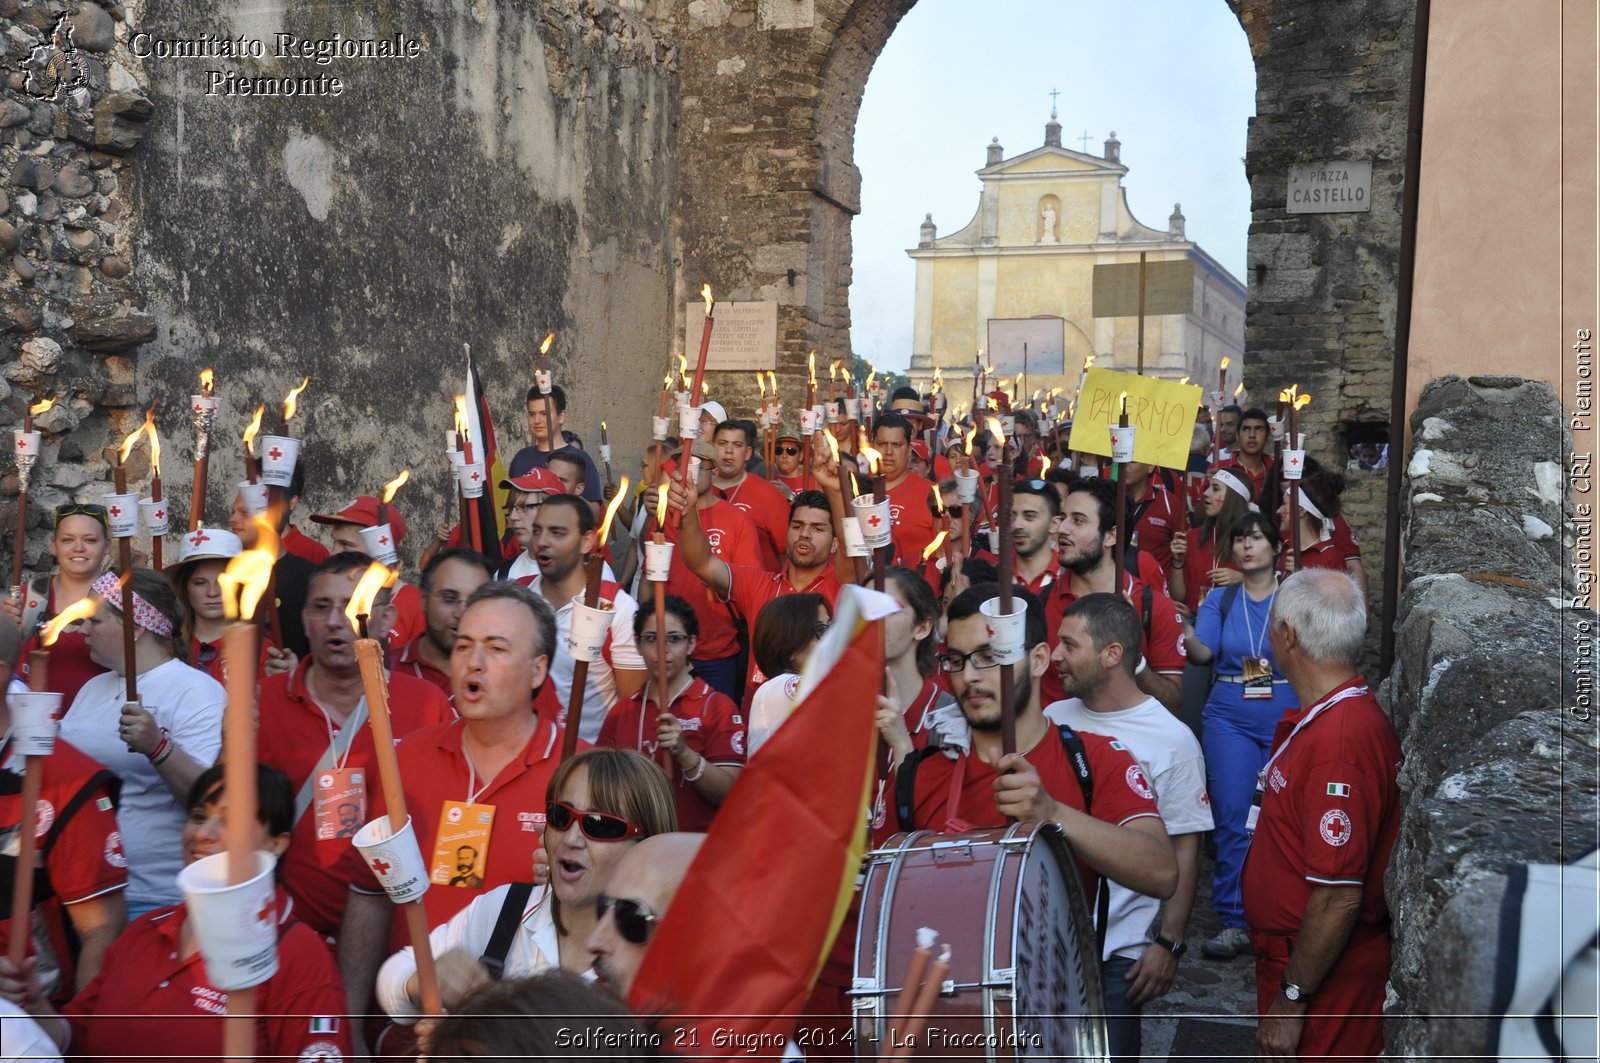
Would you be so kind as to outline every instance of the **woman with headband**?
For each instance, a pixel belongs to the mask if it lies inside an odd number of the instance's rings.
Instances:
[[[1336,520],[1340,512],[1340,497],[1344,482],[1338,474],[1324,471],[1300,480],[1298,501],[1299,515],[1300,556],[1298,569],[1321,568],[1347,572],[1347,561],[1335,538]],[[1291,521],[1287,484],[1283,493],[1283,502],[1278,512],[1280,528],[1285,539],[1289,538]],[[1292,550],[1284,549],[1279,568],[1286,575],[1297,570]]]
[[[123,845],[120,857],[128,861],[127,901],[130,919],[154,908],[181,901],[175,878],[182,866],[182,837],[189,791],[204,769],[217,759],[221,745],[225,690],[213,677],[187,664],[177,637],[181,614],[175,592],[163,577],[151,570],[136,568],[131,572],[137,702],[126,700],[122,599],[117,575],[106,573],[90,588],[100,601],[89,622],[88,647],[94,662],[109,670],[85,683],[62,718],[60,737],[103,765],[121,779],[121,800],[117,815]]]
[[[28,661],[28,652],[38,648],[38,627],[89,595],[91,583],[103,573],[111,539],[104,505],[68,503],[54,507],[50,551],[56,562],[56,572],[25,583],[22,596],[7,595],[0,607],[18,626],[26,643],[18,664]],[[70,704],[83,684],[106,669],[91,659],[84,632],[76,625],[68,626],[51,648],[51,689],[63,695],[63,704]]]
[[[1201,501],[1202,522],[1184,536],[1174,536],[1171,545],[1173,560],[1168,586],[1172,598],[1186,606],[1191,616],[1197,614],[1205,592],[1214,587],[1238,584],[1241,577],[1234,562],[1230,531],[1240,518],[1255,509],[1248,476],[1236,469],[1220,468],[1214,471]]]

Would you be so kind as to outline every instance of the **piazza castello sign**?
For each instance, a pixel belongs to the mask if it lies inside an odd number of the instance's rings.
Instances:
[[[1367,161],[1332,161],[1292,167],[1289,173],[1287,214],[1365,212],[1370,211],[1372,162]]]

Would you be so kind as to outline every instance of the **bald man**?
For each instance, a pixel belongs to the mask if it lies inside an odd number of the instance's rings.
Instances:
[[[680,832],[651,836],[634,845],[619,861],[601,903],[606,907],[585,946],[594,954],[593,968],[598,983],[625,1000],[654,934],[706,835]]]

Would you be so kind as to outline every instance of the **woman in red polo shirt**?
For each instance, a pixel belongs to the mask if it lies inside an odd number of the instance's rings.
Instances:
[[[153,910],[134,921],[108,951],[102,971],[57,1015],[45,1002],[29,1008],[64,1049],[70,1043],[72,1057],[99,1060],[146,1058],[154,1045],[167,1057],[195,1060],[222,1059],[227,992],[212,988],[185,903]],[[333,957],[321,937],[292,915],[292,901],[280,886],[275,899],[278,910],[278,971],[255,989],[255,1051],[265,1058],[338,1059],[351,1054],[348,1030],[344,1025],[345,995]],[[182,845],[186,865],[224,850],[226,801],[222,765],[214,765],[199,776],[191,789]],[[258,766],[258,849],[279,858],[290,843],[295,795],[286,776],[273,768]]]
[[[1233,557],[1232,543],[1228,533],[1240,518],[1254,509],[1247,477],[1233,470],[1219,469],[1214,472],[1202,498],[1201,511],[1203,518],[1199,526],[1171,540],[1173,563],[1168,585],[1171,598],[1185,605],[1191,615],[1197,614],[1206,592],[1215,586],[1224,586],[1242,581]]]
[[[1348,572],[1347,559],[1339,547],[1336,536],[1336,522],[1340,514],[1343,479],[1338,473],[1322,471],[1300,480],[1298,504],[1300,553],[1298,568],[1323,568]],[[1283,503],[1278,512],[1281,532],[1287,542],[1290,534],[1291,518],[1286,484],[1283,495]],[[1286,575],[1298,570],[1292,550],[1285,549],[1280,560],[1280,570]]]
[[[91,585],[104,570],[110,543],[105,506],[97,504],[63,504],[54,508],[50,550],[57,563],[56,573],[28,582],[22,599],[10,594],[0,601],[0,608],[17,624],[28,641],[19,657],[19,663],[28,661],[28,651],[38,648],[38,627],[89,595]],[[108,670],[92,660],[84,631],[75,624],[62,633],[52,648],[50,668],[51,689],[63,694],[63,704],[70,705],[84,682]]]

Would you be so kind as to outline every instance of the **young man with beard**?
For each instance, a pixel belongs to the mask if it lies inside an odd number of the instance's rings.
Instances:
[[[1187,529],[1181,495],[1168,489],[1155,473],[1155,467],[1147,463],[1131,462],[1122,465],[1120,474],[1125,478],[1129,509],[1128,522],[1130,543],[1149,555],[1162,571],[1161,586],[1165,587],[1172,568],[1172,540],[1175,535],[1182,535]]]
[[[1213,828],[1202,749],[1189,728],[1163,706],[1138,688],[1134,673],[1142,635],[1138,613],[1118,595],[1097,593],[1078,598],[1065,612],[1051,660],[1069,699],[1047,706],[1045,716],[1078,732],[1112,737],[1134,756],[1155,799],[1174,851],[1178,870],[1178,889],[1166,904],[1116,884],[1111,885],[1102,966],[1108,1022],[1109,1055],[1113,1060],[1138,1061],[1141,1050],[1140,1012],[1145,1004],[1169,992],[1182,954],[1199,875],[1200,835]]]
[[[874,427],[872,445],[882,456],[881,474],[884,480],[889,502],[895,555],[900,564],[913,568],[921,562],[923,551],[936,534],[929,502],[932,483],[912,472],[910,467],[911,445],[916,436],[911,419],[899,413],[890,413],[879,418]]]
[[[258,750],[260,762],[284,772],[297,792],[291,846],[279,863],[283,884],[295,899],[297,916],[322,935],[337,934],[348,895],[344,864],[351,844],[341,836],[339,805],[353,802],[360,824],[372,818],[364,814],[378,790],[375,754],[362,681],[355,653],[356,634],[345,613],[355,586],[373,560],[365,554],[341,551],[319,565],[312,576],[302,617],[312,650],[290,673],[271,675],[260,680]],[[447,696],[429,684],[398,669],[389,676],[391,722],[396,739],[452,718]],[[382,596],[371,617],[373,629],[385,631],[394,607]]]
[[[763,566],[769,571],[777,571],[787,524],[788,502],[773,484],[749,473],[746,468],[753,454],[753,439],[746,422],[726,420],[717,425],[712,443],[716,452],[713,485],[717,496],[747,514],[761,533],[759,537]]]
[[[1056,562],[1055,541],[1060,515],[1061,499],[1055,488],[1044,480],[1020,480],[1013,486],[1012,535],[1015,552],[1015,574],[1017,582],[1036,594],[1043,595],[1059,575]]]
[[[461,548],[451,548],[440,552],[431,559],[421,575],[421,592],[425,631],[400,649],[394,665],[396,670],[431,683],[449,698],[453,695],[449,671],[451,654],[459,620],[469,596],[480,586],[494,577],[490,562],[477,552]]]
[[[926,829],[957,834],[1011,820],[1057,821],[1073,848],[1091,904],[1102,875],[1135,891],[1161,899],[1172,896],[1178,883],[1177,865],[1154,799],[1134,757],[1107,737],[1079,734],[1093,786],[1092,810],[1088,813],[1066,739],[1041,711],[1039,680],[1051,666],[1043,607],[1031,593],[1017,588],[1015,600],[1026,606],[1025,659],[1014,667],[1016,753],[1002,754],[1000,668],[993,658],[988,624],[979,607],[999,594],[996,584],[978,584],[961,593],[948,608],[947,648],[938,661],[950,677],[967,734],[946,733],[941,723],[927,744],[942,748],[919,759],[904,761],[895,771],[916,770],[909,807],[900,807],[878,833],[880,840],[900,830]]]
[[[527,878],[542,840],[546,788],[560,758],[561,727],[535,714],[530,703],[533,692],[545,683],[556,640],[556,620],[547,602],[518,583],[494,581],[477,588],[460,619],[450,664],[455,704],[461,718],[413,733],[397,746],[408,811],[432,884],[422,898],[430,926],[439,926],[482,893]],[[408,943],[404,918],[386,896],[356,849],[343,842],[347,855],[344,868],[351,891],[339,937],[338,956],[351,1016],[370,1014],[377,970],[386,956]],[[482,887],[448,886],[457,873],[454,856],[462,843],[480,849]],[[386,812],[381,788],[374,787],[369,797],[369,820]],[[456,836],[436,848],[436,838],[449,825]],[[589,512],[580,498],[575,507]]]
[[[1249,475],[1253,488],[1254,501],[1261,502],[1262,488],[1274,462],[1265,452],[1270,435],[1269,422],[1264,410],[1253,408],[1241,414],[1238,423],[1238,449],[1230,460],[1223,462],[1223,466],[1240,468]]]
[[[1048,592],[1046,607],[1052,639],[1068,606],[1080,596],[1096,592],[1121,593],[1140,615],[1144,638],[1136,670],[1139,688],[1176,712],[1182,700],[1181,678],[1186,658],[1181,619],[1163,584],[1155,579],[1147,583],[1115,568],[1115,488],[1109,482],[1090,478],[1069,483],[1058,530],[1059,563],[1064,577],[1057,579]],[[1053,670],[1045,676],[1043,693],[1046,704],[1063,699],[1064,692]]]
[[[573,685],[576,661],[566,647],[575,601],[582,601],[586,588],[585,557],[598,548],[596,521],[590,506],[579,496],[560,494],[549,497],[539,508],[529,534],[540,572],[524,582],[550,605],[556,615],[557,639],[549,664],[550,678],[560,702],[568,710],[563,725],[573,713]],[[637,608],[635,600],[612,581],[602,578],[597,605],[611,614],[603,659],[590,664],[581,700],[580,737],[591,743],[597,739],[605,715],[620,697],[628,697],[642,687],[647,674],[634,640],[633,621]]]
[[[1229,404],[1222,407],[1217,413],[1216,428],[1219,463],[1226,463],[1232,460],[1238,443],[1238,435],[1242,410],[1237,404]]]

